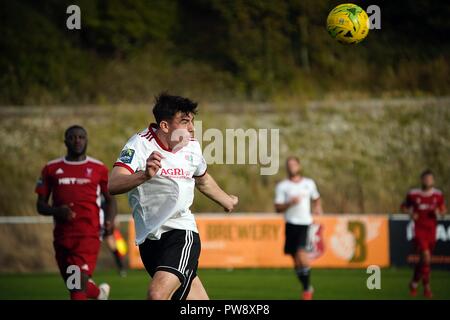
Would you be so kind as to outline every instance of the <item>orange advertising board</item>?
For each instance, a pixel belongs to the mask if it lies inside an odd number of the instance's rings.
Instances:
[[[271,214],[226,214],[209,215],[197,215],[196,219],[202,244],[202,250],[199,263],[200,268],[290,267],[292,266],[291,258],[283,253],[284,241],[284,221],[282,216]],[[312,267],[332,267],[353,268],[366,267],[373,264],[383,267],[389,266],[388,220],[387,216],[373,215],[326,215],[315,218],[314,224],[310,228],[310,255]],[[134,227],[131,221],[129,230],[130,268],[143,268],[138,249],[134,243]]]

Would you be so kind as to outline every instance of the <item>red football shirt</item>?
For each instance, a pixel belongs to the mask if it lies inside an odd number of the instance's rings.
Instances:
[[[437,189],[433,188],[431,192],[426,193],[420,189],[413,189],[408,192],[406,197],[402,205],[403,208],[408,209],[412,208],[414,213],[418,213],[418,218],[415,222],[415,227],[427,227],[436,228],[436,216],[434,212],[437,208],[441,210],[445,210],[445,204],[443,195],[441,191]]]
[[[52,205],[56,207],[63,205],[68,205],[77,215],[71,222],[61,223],[55,221],[54,236],[56,241],[63,238],[70,237],[88,236],[100,237],[100,228],[103,221],[103,213],[101,209],[101,194],[107,192],[108,170],[106,166],[101,162],[88,156],[84,161],[75,162],[67,161],[64,157],[48,162],[43,169],[35,191],[37,193],[46,197],[52,195]]]

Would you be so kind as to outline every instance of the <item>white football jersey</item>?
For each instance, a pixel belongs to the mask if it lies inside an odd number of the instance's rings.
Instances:
[[[285,213],[285,220],[289,223],[299,225],[308,225],[312,223],[311,206],[311,200],[317,200],[320,196],[315,183],[312,179],[303,177],[299,182],[294,182],[288,179],[286,179],[277,184],[275,191],[275,204],[287,204],[293,197],[300,197],[299,203],[288,208]]]
[[[207,166],[198,141],[191,138],[188,144],[175,152],[164,147],[156,135],[156,124],[152,124],[150,127],[131,137],[122,150],[114,166],[123,166],[132,173],[139,171],[145,171],[147,159],[153,151],[159,151],[163,156],[161,166],[156,175],[146,182],[129,191],[128,196],[135,224],[137,245],[143,243],[146,238],[159,240],[162,233],[173,229],[190,230],[198,233],[194,215],[189,211],[194,199],[195,177],[203,176],[206,172]]]

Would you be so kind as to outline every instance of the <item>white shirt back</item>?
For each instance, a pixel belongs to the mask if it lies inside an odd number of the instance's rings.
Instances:
[[[165,148],[156,136],[156,129],[153,125],[130,138],[122,150],[114,166],[121,166],[126,168],[132,173],[145,170],[147,159],[154,150],[160,152],[164,158],[161,162],[161,168],[153,178],[130,191],[128,195],[133,217],[135,221],[136,241],[138,245],[144,242],[146,238],[153,239],[160,239],[162,233],[173,229],[190,230],[198,232],[194,216],[189,209],[193,202],[194,196],[195,181],[194,177],[205,174],[207,167],[198,140],[191,139],[188,144],[175,152]]]
[[[304,177],[298,182],[294,182],[288,179],[286,179],[277,184],[275,191],[275,204],[287,204],[293,197],[300,197],[299,203],[288,208],[285,213],[285,219],[287,223],[299,225],[308,225],[312,223],[311,206],[311,200],[317,200],[320,196],[314,181],[309,178]]]

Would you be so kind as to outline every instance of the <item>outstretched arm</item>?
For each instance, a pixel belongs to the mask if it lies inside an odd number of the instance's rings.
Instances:
[[[199,191],[206,195],[206,196],[220,205],[228,212],[231,212],[238,203],[238,197],[225,193],[217,184],[213,177],[207,173],[201,177],[195,178],[196,186]]]

